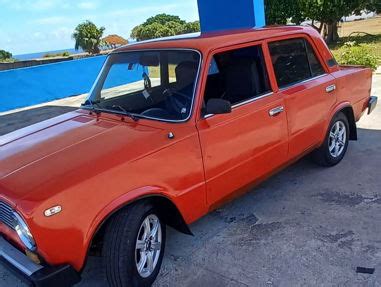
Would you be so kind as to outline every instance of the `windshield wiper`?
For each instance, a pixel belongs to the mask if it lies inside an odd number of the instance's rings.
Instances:
[[[126,109],[119,105],[113,105],[112,108],[117,108],[123,112],[123,115],[125,115],[131,118],[132,120],[137,121],[140,119],[134,114],[127,111]]]
[[[92,111],[96,113],[100,113],[102,109],[100,107],[98,102],[90,100],[91,99],[87,99],[84,103],[81,104],[81,106],[87,108],[89,107]]]
[[[89,99],[87,99],[81,106],[84,108],[89,109],[94,112],[98,114],[101,112],[112,113],[116,113],[130,117],[132,120],[137,121],[139,120],[139,116],[138,118],[136,115],[129,112],[121,106],[119,105],[114,105],[110,107],[102,107],[100,106],[98,101],[93,101]],[[118,109],[122,112],[119,112],[111,109]]]

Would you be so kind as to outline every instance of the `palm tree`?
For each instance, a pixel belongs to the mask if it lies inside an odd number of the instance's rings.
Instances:
[[[72,36],[75,41],[75,48],[77,51],[80,47],[85,51],[91,54],[96,54],[100,52],[100,48],[99,48],[102,44],[102,38],[105,28],[103,27],[98,28],[95,24],[87,20],[76,27],[74,32]]]

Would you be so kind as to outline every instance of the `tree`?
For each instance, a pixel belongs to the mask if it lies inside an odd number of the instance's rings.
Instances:
[[[195,32],[200,31],[200,26],[199,21],[191,22],[187,22],[183,20],[177,16],[165,14],[159,14],[155,16],[148,18],[144,23],[133,28],[131,34],[131,38],[135,39],[138,41],[151,39],[176,35]]]
[[[304,19],[301,13],[300,6],[298,1],[292,0],[266,0],[265,4],[266,22],[269,25],[275,25],[273,24],[283,25],[287,24],[289,20],[296,24],[300,24]]]
[[[4,50],[0,50],[0,60],[8,60],[12,59],[12,55],[11,53]]]
[[[100,47],[102,44],[102,38],[105,28],[103,27],[98,28],[95,24],[87,20],[76,27],[74,32],[72,36],[75,41],[75,48],[77,51],[80,47],[85,51],[91,54],[96,54],[100,52]]]
[[[324,36],[325,40],[329,43],[336,41],[338,38],[338,22],[344,17],[353,14],[358,14],[365,10],[368,11],[381,11],[381,5],[379,1],[375,0],[294,0],[266,0],[266,17],[269,24],[285,24],[289,20],[297,25],[305,20],[311,20],[314,27]],[[318,27],[314,25],[317,22],[321,23]]]

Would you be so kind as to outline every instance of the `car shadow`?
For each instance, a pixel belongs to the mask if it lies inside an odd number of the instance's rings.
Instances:
[[[13,113],[0,116],[0,136],[39,122],[52,118],[71,111],[78,109],[79,108],[67,106],[51,106],[49,105],[36,108],[21,111]]]

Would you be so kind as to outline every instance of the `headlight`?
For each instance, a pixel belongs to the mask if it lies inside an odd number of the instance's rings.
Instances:
[[[31,233],[27,225],[20,215],[14,211],[13,215],[15,220],[15,229],[20,239],[23,243],[30,251],[34,251],[36,248],[35,242]]]

